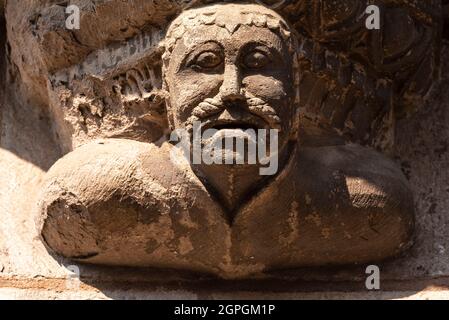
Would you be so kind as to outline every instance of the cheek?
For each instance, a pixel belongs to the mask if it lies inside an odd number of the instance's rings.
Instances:
[[[287,80],[280,80],[275,78],[271,76],[259,75],[252,75],[244,78],[242,83],[244,88],[250,93],[266,101],[266,102],[273,103],[277,101],[282,101],[288,98],[288,90],[285,84]]]
[[[210,74],[194,74],[190,73],[175,75],[172,79],[170,87],[172,108],[173,107],[181,114],[188,114],[201,102],[205,99],[214,97],[217,94],[223,79],[222,75]]]
[[[243,84],[246,90],[253,95],[262,99],[275,109],[278,115],[282,120],[284,132],[289,131],[291,126],[291,122],[295,113],[293,99],[294,101],[293,88],[290,80],[286,78],[281,80],[272,76],[256,75],[244,77]]]

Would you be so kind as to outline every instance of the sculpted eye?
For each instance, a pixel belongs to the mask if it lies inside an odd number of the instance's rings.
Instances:
[[[243,61],[245,66],[250,69],[259,69],[264,67],[269,64],[270,60],[268,56],[264,53],[260,51],[253,51],[251,52],[245,56],[244,61]]]
[[[198,55],[193,63],[193,67],[198,67],[204,69],[211,69],[217,67],[221,64],[223,60],[222,57],[219,53],[211,51],[207,51],[203,52]]]

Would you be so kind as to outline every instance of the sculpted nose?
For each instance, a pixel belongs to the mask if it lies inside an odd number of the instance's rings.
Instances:
[[[225,66],[225,69],[223,83],[220,89],[220,91],[223,102],[228,103],[234,103],[246,100],[241,91],[241,80],[240,73],[238,67],[233,64]]]

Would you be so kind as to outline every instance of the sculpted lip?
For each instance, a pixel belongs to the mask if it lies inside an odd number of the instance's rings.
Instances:
[[[263,129],[256,125],[249,123],[237,121],[233,122],[230,122],[226,123],[216,124],[211,127],[213,129],[219,130],[226,129],[240,129],[245,130],[252,129],[256,131],[259,129]]]
[[[222,119],[218,120],[212,119],[205,121],[202,127],[203,132],[208,129],[214,129],[218,130],[229,129],[240,129],[245,130],[252,129],[256,131],[260,129],[270,129],[270,128],[266,121],[263,120],[256,116],[250,116],[243,119]]]

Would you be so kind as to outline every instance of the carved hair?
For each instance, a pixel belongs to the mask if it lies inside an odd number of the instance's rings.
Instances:
[[[241,25],[250,26],[254,26],[269,29],[281,36],[283,40],[287,43],[289,51],[293,54],[296,50],[295,38],[292,34],[292,30],[288,25],[283,18],[273,11],[260,5],[231,5],[234,7],[240,7],[240,19],[235,19],[238,21],[228,21],[220,20],[223,16],[222,12],[218,12],[217,5],[189,10],[184,12],[174,20],[168,28],[165,40],[165,54],[169,57],[177,41],[182,38],[189,29],[203,25],[215,25],[227,29],[232,35]]]

